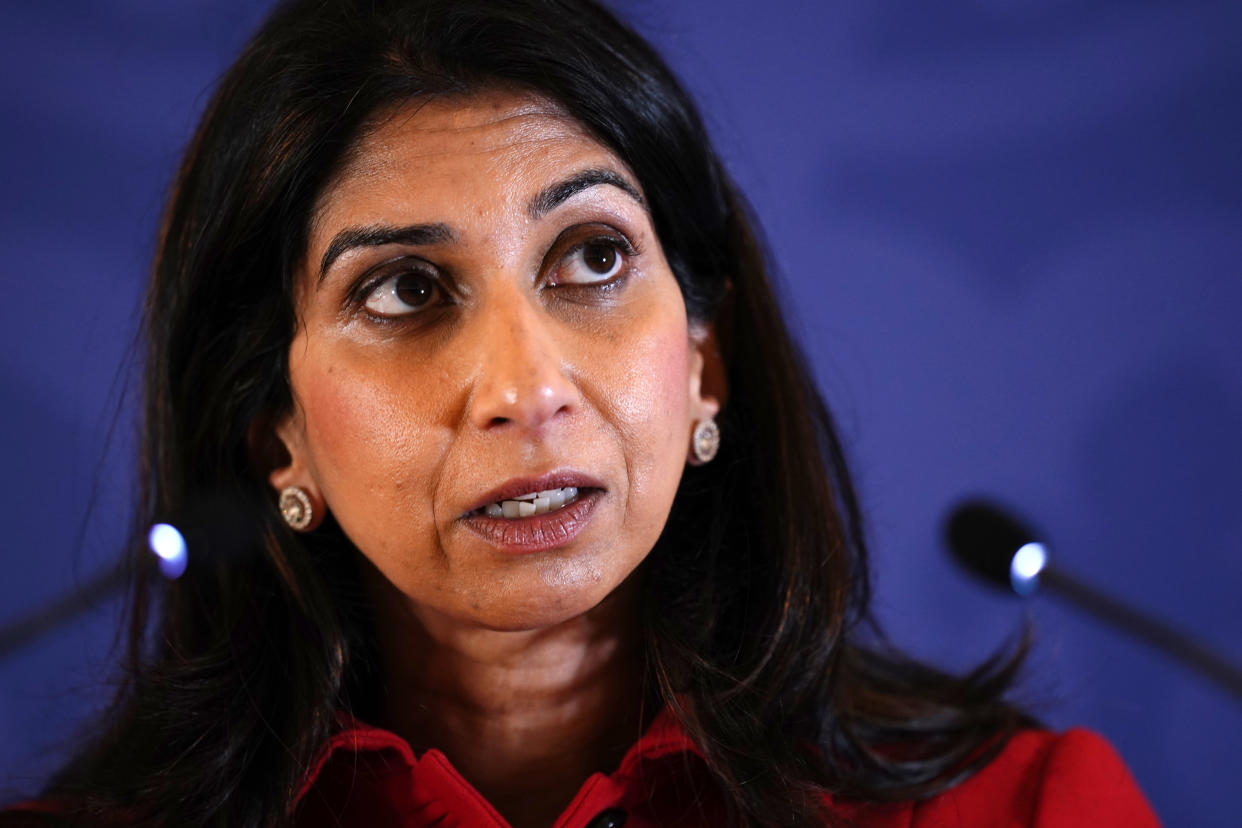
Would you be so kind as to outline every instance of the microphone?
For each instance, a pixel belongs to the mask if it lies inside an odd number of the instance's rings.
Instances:
[[[1040,576],[1048,566],[1047,546],[1037,540],[1034,532],[996,505],[983,500],[970,500],[959,505],[951,514],[946,524],[946,534],[950,550],[961,565],[990,584],[1003,589],[1010,588],[1020,596],[1030,595],[1038,588]]]
[[[165,520],[154,524],[146,534],[147,546],[164,578],[171,581],[181,577],[190,563],[191,553],[200,566],[209,561],[221,561],[254,549],[259,542],[260,519],[256,508],[237,495],[214,493],[195,500],[191,505]],[[128,580],[129,566],[125,560],[103,570],[77,588],[54,598],[14,619],[0,627],[0,661],[83,611],[90,609],[122,589]]]
[[[1029,527],[998,504],[981,497],[959,503],[945,521],[944,533],[950,553],[966,570],[991,585],[1027,597],[1042,588],[1153,647],[1207,679],[1237,699],[1242,701],[1242,670],[1208,647],[1153,616],[1101,591],[1051,563],[1048,545]]]

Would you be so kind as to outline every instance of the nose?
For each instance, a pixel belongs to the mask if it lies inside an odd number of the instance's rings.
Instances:
[[[565,372],[565,352],[556,323],[538,304],[517,291],[493,298],[479,313],[472,335],[474,342],[469,346],[476,363],[476,379],[468,403],[470,420],[478,429],[487,430],[512,426],[535,432],[575,409],[580,401],[579,389]]]

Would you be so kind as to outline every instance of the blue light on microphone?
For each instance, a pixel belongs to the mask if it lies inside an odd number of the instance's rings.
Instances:
[[[1046,566],[1048,561],[1047,549],[1043,544],[1036,542],[1029,542],[1020,547],[1014,554],[1010,566],[1010,580],[1012,587],[1017,594],[1025,596],[1030,594],[1038,588],[1039,576]]]
[[[159,567],[163,575],[170,580],[176,579],[184,573],[188,562],[187,545],[182,533],[171,524],[160,523],[153,525],[148,535],[148,544],[151,550],[159,559]]]

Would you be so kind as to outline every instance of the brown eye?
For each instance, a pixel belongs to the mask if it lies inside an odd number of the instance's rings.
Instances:
[[[591,284],[607,282],[619,273],[625,263],[625,256],[617,243],[606,239],[584,243],[570,251],[558,273],[556,280],[557,284]]]
[[[600,275],[611,275],[618,259],[618,252],[613,246],[603,244],[594,243],[584,246],[582,256],[584,262],[588,268]]]
[[[394,292],[397,298],[411,307],[420,307],[428,303],[434,296],[435,286],[432,280],[423,274],[407,274],[395,279]]]
[[[440,288],[435,278],[428,274],[416,271],[396,274],[380,282],[368,295],[365,302],[365,309],[376,316],[393,317],[411,314],[432,303],[436,298]]]

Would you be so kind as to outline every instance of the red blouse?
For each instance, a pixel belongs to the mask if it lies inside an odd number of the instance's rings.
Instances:
[[[1100,737],[1087,730],[1074,729],[1060,735],[1032,729],[1017,734],[994,761],[957,787],[925,801],[878,805],[839,801],[829,805],[848,824],[881,828],[942,828],[976,826],[983,828],[1075,826],[1143,828],[1160,824],[1114,749]],[[355,723],[327,743],[301,796],[296,823],[299,828],[366,826],[373,828],[508,828],[508,823],[452,766],[444,754],[433,748],[417,758],[404,740],[388,731]],[[671,714],[661,713],[612,774],[597,773],[588,778],[553,828],[648,828],[652,826],[718,826],[724,824],[719,797],[700,754]]]

